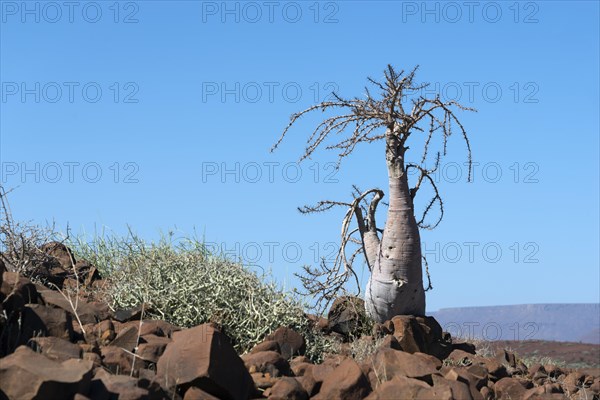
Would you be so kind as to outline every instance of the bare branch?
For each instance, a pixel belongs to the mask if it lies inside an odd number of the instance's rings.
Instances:
[[[340,236],[340,247],[331,266],[328,265],[327,260],[322,259],[320,265],[314,268],[307,266],[303,266],[304,274],[297,274],[305,290],[302,294],[318,297],[316,301],[317,307],[325,309],[329,304],[343,289],[349,279],[354,278],[358,286],[358,277],[353,267],[356,257],[362,253],[370,270],[374,262],[373,249],[377,249],[379,240],[374,217],[377,205],[384,194],[380,189],[370,189],[362,193],[358,187],[353,186],[353,194],[354,200],[350,203],[334,201],[321,201],[314,206],[304,206],[300,211],[306,213],[320,212],[328,210],[336,206],[344,206],[348,207],[342,221]],[[374,195],[368,208],[366,222],[363,214],[365,199],[370,195]],[[350,243],[359,245],[348,259],[347,255],[347,248]],[[356,219],[358,227],[352,230],[349,228],[354,217]],[[360,241],[353,238],[354,233],[359,233],[361,237]]]

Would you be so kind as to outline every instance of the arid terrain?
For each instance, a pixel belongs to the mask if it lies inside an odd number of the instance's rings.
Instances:
[[[563,342],[535,340],[527,340],[523,341],[504,341],[482,342],[481,346],[489,345],[492,350],[501,350],[506,349],[517,354],[522,358],[528,360],[542,362],[549,362],[549,360],[560,365],[564,365],[573,368],[595,368],[599,374],[600,370],[600,345],[583,343]]]
[[[0,297],[3,316],[0,320],[0,398],[7,399],[240,399],[440,399],[599,399],[600,393],[599,345],[535,341],[464,342],[451,337],[433,317],[397,316],[382,324],[369,322],[365,317],[363,300],[353,297],[341,297],[334,302],[325,318],[301,313],[301,319],[287,324],[272,322],[269,329],[257,337],[239,338],[240,326],[251,323],[240,314],[231,322],[223,317],[187,327],[181,327],[160,318],[148,319],[156,305],[143,303],[135,307],[112,309],[101,296],[110,284],[88,260],[76,260],[72,251],[61,243],[52,242],[40,247],[43,262],[37,267],[36,283],[11,269],[15,267],[0,260]],[[255,300],[256,286],[251,293],[236,291],[247,299],[234,305],[238,311]],[[261,307],[274,306],[269,301]],[[269,316],[265,307],[262,316]]]

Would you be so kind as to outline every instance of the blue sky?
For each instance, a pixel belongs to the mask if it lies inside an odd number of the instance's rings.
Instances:
[[[333,89],[345,97],[363,96],[367,76],[380,78],[387,63],[407,70],[418,64],[417,80],[430,82],[446,99],[454,98],[479,112],[459,114],[470,136],[475,166],[473,183],[466,183],[465,146],[458,135],[452,137],[437,180],[446,206],[445,220],[435,231],[422,232],[423,252],[428,255],[434,290],[428,293],[428,310],[457,306],[599,301],[599,2],[402,2],[398,1],[264,2],[141,1],[137,2],[1,2],[0,153],[2,185],[15,189],[10,200],[16,218],[43,224],[54,219],[59,226],[90,233],[103,227],[122,235],[128,225],[145,238],[156,239],[161,231],[196,232],[221,250],[268,270],[288,288],[297,284],[293,272],[336,249],[343,210],[312,216],[300,216],[295,207],[325,199],[348,200],[352,185],[387,188],[382,143],[363,145],[334,172],[335,154],[322,151],[302,164],[296,164],[309,133],[322,115],[310,115],[295,127],[275,154],[268,153],[292,114],[326,98]],[[417,160],[421,153],[416,141],[410,155]],[[358,267],[363,287],[367,278],[364,265]]]

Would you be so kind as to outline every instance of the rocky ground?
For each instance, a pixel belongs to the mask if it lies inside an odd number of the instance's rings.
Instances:
[[[488,345],[492,352],[496,352],[505,349],[515,353],[521,358],[535,362],[545,362],[551,360],[555,363],[561,365],[571,368],[591,370],[596,374],[600,374],[600,345],[585,343],[564,342],[537,340],[525,340],[523,341],[497,341],[480,344],[484,346]]]
[[[288,327],[278,328],[246,354],[238,355],[226,334],[213,324],[205,324],[183,330],[164,321],[143,319],[143,305],[135,309],[111,311],[105,303],[85,294],[87,288],[101,287],[102,281],[94,267],[85,262],[76,262],[74,275],[69,272],[70,252],[63,246],[54,245],[46,249],[54,258],[43,286],[11,271],[0,260],[0,399],[241,399],[483,399],[600,399],[600,375],[597,369],[578,369],[536,364],[527,367],[514,353],[505,350],[502,343],[485,357],[477,353],[474,344],[453,341],[432,317],[398,316],[382,324],[375,324],[371,335],[349,339],[355,317],[353,310],[338,302],[336,310],[328,319],[307,316],[317,329],[346,341],[337,354],[326,355],[322,363],[314,364],[304,355],[306,339]],[[512,342],[509,347],[519,353],[524,351]],[[68,295],[80,289],[81,297]],[[573,346],[569,351],[574,353],[583,351]]]

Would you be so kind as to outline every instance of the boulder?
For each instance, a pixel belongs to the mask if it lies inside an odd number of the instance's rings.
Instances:
[[[442,398],[468,400],[474,400],[473,394],[468,385],[468,384],[459,380],[449,380],[437,375],[433,375],[433,388],[436,397]],[[474,391],[477,393],[477,399],[482,399],[481,395],[478,391]]]
[[[48,255],[55,259],[63,269],[67,270],[71,270],[77,261],[71,249],[62,243],[54,241],[50,242],[47,242],[39,248]]]
[[[272,387],[279,379],[272,376],[268,373],[255,372],[250,374],[253,380],[255,387],[260,390],[265,390]]]
[[[122,330],[117,334],[115,338],[109,345],[112,346],[119,347],[131,352],[138,346],[139,342],[139,327],[133,326],[129,326]]]
[[[321,385],[324,380],[343,362],[349,358],[347,356],[337,355],[329,355],[324,358],[321,364],[317,364],[313,366],[310,370],[310,374],[314,379],[317,385]]]
[[[386,335],[383,339],[379,346],[379,348],[388,348],[396,350],[402,350],[402,348],[395,336],[391,335]]]
[[[363,399],[371,390],[370,384],[367,378],[363,373],[358,364],[353,359],[346,359],[325,378],[317,395],[313,397],[316,400],[342,399],[355,400]]]
[[[468,371],[464,368],[455,367],[451,367],[448,372],[444,373],[444,378],[448,380],[461,382],[466,384],[469,388],[472,398],[476,400],[479,399],[484,399],[479,390],[486,385],[487,381],[487,375],[485,379],[476,376]]]
[[[142,343],[138,345],[136,353],[141,359],[148,362],[157,363],[159,359],[164,353],[166,347],[171,341],[170,339],[163,337],[152,337],[152,335],[145,336],[146,343]]]
[[[143,322],[139,332],[142,337],[149,335],[155,335],[155,336],[171,338],[173,333],[182,329],[172,324],[162,320],[143,320]],[[123,327],[129,326],[128,324],[135,326],[137,330],[139,327],[139,321],[132,321],[124,324]]]
[[[384,382],[377,387],[375,391],[370,394],[365,400],[379,400],[402,399],[436,399],[433,388],[425,382],[415,379],[402,376],[396,376],[391,380]]]
[[[440,359],[445,359],[452,350],[451,342],[445,338],[442,328],[436,320],[432,317],[417,317],[410,315],[399,315],[392,318],[391,323],[393,327],[393,334],[400,344],[403,351],[410,353],[420,352],[432,355]]]
[[[73,318],[78,317],[82,324],[95,324],[110,317],[110,311],[107,305],[98,302],[88,303],[80,299],[76,301],[74,297],[71,303],[64,295],[57,291],[43,288],[38,291],[44,303],[61,309],[69,313]]]
[[[250,351],[251,354],[253,354],[265,351],[273,351],[281,354],[281,350],[278,342],[274,340],[264,340],[264,341],[255,345]]]
[[[303,336],[290,328],[284,327],[280,327],[271,334],[266,337],[266,340],[269,340],[277,342],[279,346],[281,354],[285,359],[289,359],[295,355],[303,355],[306,349],[306,344]]]
[[[52,360],[59,361],[65,361],[69,359],[77,359],[81,358],[82,350],[80,346],[63,339],[56,337],[35,337],[29,340],[28,345],[35,351],[44,355]]]
[[[343,296],[334,301],[328,313],[328,329],[329,331],[338,333],[347,338],[349,335],[354,334],[358,337],[358,331],[363,327],[366,320],[367,320],[364,302],[365,301],[357,297]]]
[[[310,398],[308,394],[301,384],[296,378],[288,377],[282,377],[273,385],[270,391],[269,399],[274,400],[307,400]]]
[[[268,373],[273,377],[286,376],[292,375],[289,362],[278,353],[274,351],[264,351],[256,353],[250,353],[246,354],[241,357],[247,370],[251,373],[255,372]]]
[[[527,384],[526,382],[516,378],[504,377],[497,381],[494,385],[494,390],[497,400],[522,399],[526,393],[527,389],[531,388],[531,383]]]
[[[112,374],[130,374],[134,366],[133,361],[134,356],[123,349],[115,346],[105,346],[101,348],[102,363]],[[136,362],[137,367],[141,367],[140,362]]]
[[[111,374],[102,369],[98,369],[92,382],[90,393],[93,399],[100,398],[117,398],[120,400],[134,400],[151,399],[149,389],[138,386],[140,382],[138,379],[125,375],[117,375]]]
[[[91,382],[93,365],[90,361],[70,359],[61,363],[49,359],[25,346],[21,346],[12,354],[2,359],[0,363],[0,392],[10,399],[72,399],[77,393],[88,394]]]
[[[496,355],[496,358],[500,363],[505,364],[510,367],[515,368],[517,367],[517,363],[516,359],[515,354],[504,349],[499,351],[498,351]]]
[[[114,314],[114,318],[118,321],[123,323],[131,321],[138,321],[143,318],[143,314],[148,308],[148,304],[142,304],[131,308],[115,310]]]
[[[4,272],[2,282],[0,288],[0,292],[4,298],[2,306],[9,317],[13,313],[18,311],[23,308],[26,304],[35,304],[39,303],[40,298],[35,285],[28,279],[15,272]]]
[[[385,381],[390,380],[397,376],[420,379],[432,385],[432,380],[431,376],[438,373],[438,364],[432,360],[421,356],[387,348],[384,348],[377,351],[373,359],[373,370],[381,381]]]
[[[3,334],[0,337],[0,356],[3,354],[9,354],[16,348],[21,345],[26,345],[31,338],[47,336],[53,336],[70,341],[74,336],[73,323],[69,314],[62,310],[38,304],[28,304],[15,313],[11,314],[3,330]]]
[[[228,338],[211,324],[204,324],[196,327],[173,333],[173,341],[167,345],[164,353],[160,358],[157,364],[157,379],[165,389],[172,391],[177,387],[183,392],[190,387],[194,386],[220,398],[235,400],[246,400],[253,391],[253,381],[243,362],[235,351]]]

